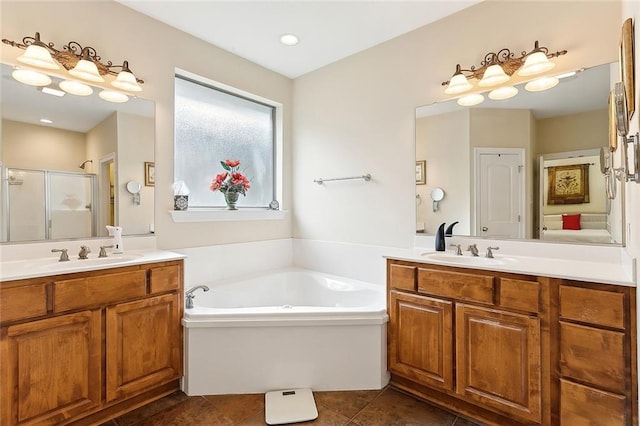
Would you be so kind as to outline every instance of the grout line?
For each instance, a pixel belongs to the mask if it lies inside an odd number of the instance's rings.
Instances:
[[[347,424],[355,423],[353,424],[359,425],[359,423],[355,421],[355,418],[362,412],[367,408],[385,392],[389,387],[389,385],[387,385],[383,388],[382,388],[378,394],[368,402],[358,411],[350,418],[349,417],[350,422]]]

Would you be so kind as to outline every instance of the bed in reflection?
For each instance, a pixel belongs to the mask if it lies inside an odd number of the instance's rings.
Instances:
[[[607,226],[607,215],[604,213],[578,213],[576,214],[552,214],[544,215],[544,221],[542,235],[542,240],[553,241],[583,243],[610,243],[614,242]]]

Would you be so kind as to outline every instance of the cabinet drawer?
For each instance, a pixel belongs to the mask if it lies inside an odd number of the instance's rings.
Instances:
[[[620,332],[599,329],[568,323],[560,322],[560,371],[562,376],[573,378],[582,382],[592,384],[616,392],[624,393],[626,380],[625,367],[624,333]]]
[[[402,265],[398,264],[389,264],[389,281],[392,288],[403,290],[415,291],[416,287],[416,274],[417,268],[413,266]]]
[[[626,425],[625,413],[626,399],[624,396],[602,391],[561,379],[561,390],[560,415],[561,425],[571,426],[572,425],[594,425],[609,426]]]
[[[488,304],[493,304],[494,277],[490,275],[474,274],[436,270],[423,268],[418,268],[418,291],[421,292],[458,299]]]
[[[504,278],[500,278],[499,294],[500,306],[535,313],[539,312],[539,286],[538,282],[510,279]]]
[[[624,320],[624,294],[615,292],[568,286],[560,286],[560,315],[563,319],[567,319],[585,322],[592,324],[613,327],[621,329],[625,329]]]
[[[150,269],[150,289],[151,293],[156,293],[166,291],[177,290],[180,285],[180,269],[178,265],[171,265],[169,266]]]
[[[0,288],[0,321],[4,322],[35,317],[42,316],[47,314],[46,295],[46,283],[39,283],[13,287],[4,287]]]
[[[96,305],[105,304],[146,295],[146,270],[141,270],[134,271],[86,277],[77,279],[54,281],[54,312],[58,312]]]

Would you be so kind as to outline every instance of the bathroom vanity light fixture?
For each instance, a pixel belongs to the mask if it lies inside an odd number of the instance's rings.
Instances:
[[[124,61],[122,65],[114,65],[111,61],[101,62],[101,58],[93,47],[81,45],[75,41],[71,41],[64,45],[62,50],[57,50],[51,42],[47,43],[41,42],[40,33],[36,32],[34,37],[23,37],[22,43],[2,38],[3,43],[25,50],[23,54],[17,58],[18,62],[27,66],[47,70],[57,70],[61,68],[66,69],[70,76],[78,80],[95,83],[101,83],[105,82],[104,76],[110,75],[115,77],[110,84],[118,89],[130,92],[142,92],[141,84],[145,81],[136,78],[129,68],[128,61]],[[15,79],[26,84],[35,85],[47,85],[43,83],[43,77],[35,78],[36,73],[49,78],[46,74],[29,69],[19,69],[14,72]],[[29,71],[34,82],[25,77]],[[77,94],[66,90],[62,88],[69,93]]]
[[[533,49],[529,52],[523,51],[518,58],[507,47],[496,52],[490,52],[486,54],[478,69],[474,65],[467,69],[462,69],[460,65],[456,64],[456,70],[451,80],[442,83],[446,94],[457,94],[466,92],[474,88],[473,79],[478,87],[483,88],[498,86],[510,80],[512,75],[517,72],[518,76],[525,77],[538,75],[550,70],[556,65],[548,59],[567,54],[566,50],[550,53],[546,47],[540,47],[539,42],[535,41]]]

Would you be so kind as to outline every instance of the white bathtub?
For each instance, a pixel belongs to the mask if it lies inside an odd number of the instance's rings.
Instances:
[[[183,389],[188,395],[243,393],[258,393],[276,389],[295,388],[311,388],[315,390],[337,390],[380,389],[389,382],[386,367],[386,327],[387,317],[384,287],[359,281],[301,269],[285,269],[237,281],[207,284],[211,291],[197,290],[193,309],[186,309],[182,324],[185,328],[185,374]]]

